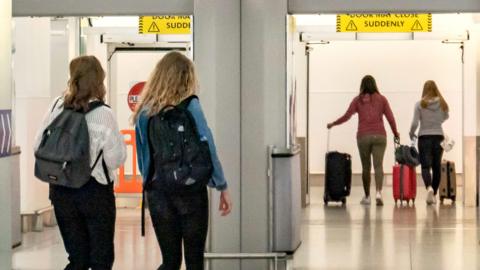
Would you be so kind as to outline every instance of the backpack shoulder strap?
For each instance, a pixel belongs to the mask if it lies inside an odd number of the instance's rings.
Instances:
[[[51,113],[54,111],[57,106],[58,103],[62,97],[63,96],[59,96],[56,100],[52,108],[51,109]]]
[[[107,183],[111,183],[113,181],[110,178],[107,166],[102,156],[103,154],[103,150],[101,150],[98,155],[94,163],[95,164],[91,167],[92,171],[96,166],[100,159],[101,157],[102,159],[102,168],[104,172],[105,176],[107,180]]]
[[[198,96],[194,95],[192,95],[188,97],[181,102],[177,107],[184,109],[187,109],[190,103],[193,99],[197,99],[197,100],[199,99]]]
[[[105,106],[109,108],[111,107],[109,106],[102,101],[100,101],[96,100],[98,101],[93,101],[89,103],[87,112],[85,114],[90,112],[100,107]]]

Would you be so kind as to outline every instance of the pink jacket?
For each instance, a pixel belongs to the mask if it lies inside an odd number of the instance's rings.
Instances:
[[[383,95],[377,93],[371,95],[369,94],[361,95],[354,98],[345,114],[333,123],[335,125],[339,125],[349,120],[353,114],[358,113],[359,120],[357,138],[369,135],[382,135],[386,136],[386,133],[383,121],[383,115],[385,115],[394,135],[398,136],[397,126],[389,104],[387,100]]]

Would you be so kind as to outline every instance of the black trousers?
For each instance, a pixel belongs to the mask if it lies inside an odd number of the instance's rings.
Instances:
[[[164,193],[159,186],[159,181],[153,181],[147,192],[148,203],[153,225],[162,254],[162,265],[157,269],[162,270],[180,270],[182,259],[182,240],[185,253],[185,262],[187,270],[204,270],[204,256],[205,246],[208,228],[208,219],[209,213],[207,187],[203,188],[200,192],[194,194],[182,195],[173,195]]]
[[[50,198],[52,202],[64,245],[69,257],[69,263],[65,269],[68,270],[85,270],[89,269],[96,270],[112,269],[114,258],[114,236],[116,212],[115,201],[113,190],[113,183],[108,185],[102,185],[92,178],[88,183],[79,189],[74,189],[51,185],[50,188]]]
[[[427,188],[430,186],[433,188],[435,196],[436,195],[440,184],[441,174],[441,164],[443,152],[443,148],[441,146],[441,142],[443,141],[444,137],[440,135],[426,135],[421,137],[420,135],[418,144],[419,148],[420,161],[421,165],[422,173],[422,177]]]

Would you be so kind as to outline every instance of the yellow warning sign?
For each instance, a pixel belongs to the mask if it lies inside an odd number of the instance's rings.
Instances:
[[[432,32],[432,14],[405,14],[383,13],[378,14],[341,14],[337,15],[337,32]]]
[[[139,33],[142,34],[191,34],[191,20],[190,16],[139,16]]]

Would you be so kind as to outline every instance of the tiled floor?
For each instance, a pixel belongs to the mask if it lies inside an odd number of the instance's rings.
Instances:
[[[367,207],[359,205],[362,192],[360,187],[354,187],[346,207],[336,206],[324,207],[322,200],[323,189],[318,187],[312,189],[312,205],[304,212],[303,237],[304,241],[294,257],[294,269],[302,270],[336,269],[340,270],[357,269],[373,270],[378,269],[384,270],[395,269],[401,270],[412,269],[418,270],[441,269],[469,270],[480,269],[480,233],[477,208],[464,208],[461,204],[429,207],[424,204],[424,192],[420,188],[415,207],[395,207],[391,198],[390,188],[386,187],[384,196],[386,204],[382,207],[371,206]],[[124,270],[141,269],[156,269],[160,262],[160,253],[151,226],[147,226],[147,238],[139,237],[139,210],[120,209],[118,213],[116,240],[116,261],[114,269]],[[61,269],[66,263],[66,256],[57,229],[53,228],[41,233],[25,234],[23,246],[14,252],[14,269],[22,270]]]

